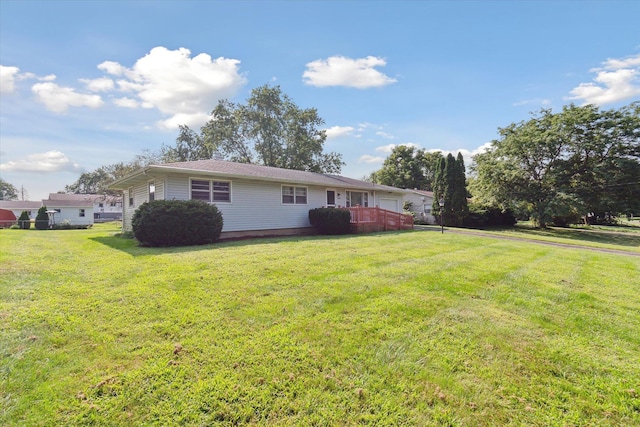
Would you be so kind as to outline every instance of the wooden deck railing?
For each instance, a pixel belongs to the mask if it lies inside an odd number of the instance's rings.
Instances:
[[[351,223],[356,232],[360,233],[382,231],[408,229],[413,229],[413,218],[411,215],[399,213],[375,207],[358,207],[347,208],[351,213]]]

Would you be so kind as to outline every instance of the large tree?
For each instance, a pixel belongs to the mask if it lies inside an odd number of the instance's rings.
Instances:
[[[465,218],[468,214],[467,195],[466,179],[464,161],[460,152],[456,158],[450,152],[446,158],[439,159],[434,182],[434,199],[432,207],[432,212],[436,215],[442,215],[444,224],[452,226],[462,226]],[[445,204],[441,209],[440,205],[441,201]]]
[[[409,145],[400,145],[393,148],[392,152],[385,160],[381,169],[374,173],[376,182],[382,184],[402,188],[406,188],[432,191],[438,162],[442,157],[442,152],[427,152]]]
[[[322,152],[327,133],[321,128],[324,123],[315,108],[301,109],[277,86],[264,86],[254,89],[244,105],[223,100],[213,109],[211,120],[201,128],[200,134],[183,125],[175,147],[163,147],[163,157],[165,161],[185,161],[211,158],[217,156],[236,162],[260,164],[267,166],[326,173],[339,173],[344,163],[340,154]]]
[[[640,103],[636,102],[618,110],[601,111],[595,106],[565,106],[559,114],[545,109],[533,115],[531,119],[499,129],[500,139],[494,140],[489,150],[475,157],[475,170],[474,194],[485,203],[527,212],[541,228],[558,218],[586,216],[589,212],[598,215],[615,215],[626,212],[640,210]]]

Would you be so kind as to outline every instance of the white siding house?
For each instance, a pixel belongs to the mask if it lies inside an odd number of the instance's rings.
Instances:
[[[433,191],[411,190],[404,195],[404,203],[409,205],[408,210],[412,212],[418,221],[428,224],[437,224],[438,220],[432,215],[432,208],[434,197]]]
[[[49,207],[54,207],[54,205],[62,201],[67,202],[84,203],[89,201],[92,205],[92,215],[93,221],[90,223],[117,220],[122,220],[122,197],[109,195],[85,194],[59,193],[50,193],[48,199],[42,202]]]
[[[200,199],[216,205],[223,216],[222,237],[231,237],[244,235],[297,234],[309,228],[308,212],[312,209],[322,207],[352,207],[356,206],[373,207],[377,206],[401,213],[404,190],[335,175],[316,173],[216,160],[197,161],[148,166],[112,183],[110,188],[124,191],[123,230],[131,230],[131,220],[136,208],[150,200],[179,200]]]

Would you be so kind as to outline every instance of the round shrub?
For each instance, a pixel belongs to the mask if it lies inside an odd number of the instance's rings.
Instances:
[[[351,219],[351,214],[348,209],[332,208],[317,208],[309,210],[309,220],[312,226],[316,229],[319,234],[331,235],[342,234],[346,234],[350,233],[351,227],[350,221]]]
[[[30,229],[31,225],[29,215],[27,211],[22,211],[18,219],[18,222],[19,228],[24,229]]]
[[[143,203],[135,212],[132,219],[132,227],[134,236],[142,245],[156,247],[181,246],[199,245],[213,243],[219,239],[223,225],[222,215],[216,206],[197,200],[182,201],[178,200],[156,200]]]
[[[39,230],[44,230],[49,228],[49,219],[46,206],[41,206],[43,207],[40,207],[37,213],[35,221],[35,228]]]

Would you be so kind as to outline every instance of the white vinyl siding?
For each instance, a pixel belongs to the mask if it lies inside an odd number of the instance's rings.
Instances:
[[[155,178],[157,199],[163,197],[168,200],[188,200],[192,198],[192,182],[197,181],[209,182],[209,192],[213,199],[214,182],[229,182],[230,202],[209,201],[217,206],[223,216],[223,232],[300,228],[310,227],[308,216],[309,209],[327,206],[327,188],[323,186],[299,185],[235,177],[231,180],[227,177],[211,175],[189,175],[171,174],[167,176]],[[147,181],[134,187],[135,206],[131,209],[125,208],[125,230],[131,230],[130,220],[135,210],[147,197]],[[348,189],[342,188],[332,188],[335,192],[337,206],[344,205]],[[293,203],[283,203],[283,187],[293,187]],[[374,206],[379,199],[375,193],[353,190],[361,194],[367,194],[368,206]],[[385,198],[397,197],[401,206],[402,194],[385,194]],[[304,189],[296,192],[295,188]],[[227,189],[221,188],[223,193]]]

